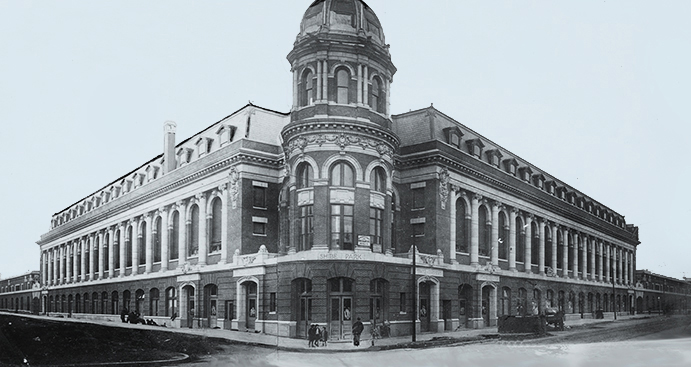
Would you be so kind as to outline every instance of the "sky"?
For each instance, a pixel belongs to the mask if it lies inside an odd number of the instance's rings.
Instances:
[[[576,189],[625,216],[627,222],[641,228],[636,267],[677,278],[691,276],[689,238],[685,231],[691,223],[691,200],[687,189],[691,171],[685,154],[689,144],[691,66],[691,1],[546,1],[367,0],[381,21],[397,72],[392,83],[391,112],[397,114],[433,105],[439,110]],[[313,0],[208,1],[92,1],[84,0],[38,1],[0,0],[0,271],[4,278],[39,269],[39,237],[49,231],[51,216],[163,152],[163,122],[175,120],[180,142],[249,103],[288,113],[292,102],[292,77],[286,55],[291,51],[303,13]]]

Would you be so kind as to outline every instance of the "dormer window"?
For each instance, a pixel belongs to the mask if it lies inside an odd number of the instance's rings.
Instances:
[[[223,146],[233,141],[235,133],[237,129],[237,127],[236,126],[228,125],[222,125],[217,129],[216,133],[219,137],[220,146]]]
[[[200,137],[196,142],[198,156],[202,156],[208,153],[209,153],[212,140],[212,139],[205,137]]]
[[[179,166],[181,166],[189,163],[191,159],[192,149],[188,148],[180,148],[177,153]]]
[[[505,170],[510,174],[515,176],[518,168],[518,162],[513,158],[509,158],[511,159],[506,159],[503,161]]]
[[[482,150],[484,147],[484,145],[480,139],[476,138],[477,139],[473,139],[466,141],[467,146],[469,154],[474,156],[478,158],[481,158],[482,154]]]
[[[499,168],[502,156],[501,152],[497,149],[492,149],[494,150],[488,150],[486,153],[487,158],[489,163],[494,166]]]
[[[555,189],[557,185],[555,181],[551,180],[545,182],[545,191],[552,195],[556,194],[555,193]]]
[[[531,168],[526,166],[527,167],[523,167],[519,168],[519,178],[524,181],[529,182],[530,182],[531,176],[533,172]]]
[[[448,127],[444,129],[443,129],[446,139],[447,143],[455,147],[460,149],[461,147],[461,141],[463,134],[459,128],[457,127]]]
[[[544,189],[544,185],[545,179],[544,175],[540,174],[537,174],[533,176],[533,184],[540,189]]]
[[[557,197],[563,200],[566,200],[566,188],[564,187],[558,187],[557,190]]]
[[[567,201],[571,204],[575,204],[576,195],[577,194],[573,192],[569,192],[567,195]]]
[[[149,165],[146,169],[147,182],[151,181],[157,178],[158,170],[159,172],[159,167],[157,166]]]

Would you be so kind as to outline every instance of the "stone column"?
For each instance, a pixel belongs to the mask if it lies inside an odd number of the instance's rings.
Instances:
[[[325,60],[323,62],[323,66],[322,71],[323,69],[322,78],[323,76],[322,89],[322,98],[324,101],[328,101],[328,62],[329,61]]]
[[[145,274],[149,274],[152,270],[153,262],[153,243],[152,238],[153,234],[152,225],[153,218],[149,213],[144,214],[144,219],[146,227],[146,231],[145,236],[142,237],[146,251],[145,256],[146,263],[145,266]]]
[[[499,203],[493,202],[491,206],[492,229],[491,236],[491,245],[490,249],[491,253],[491,262],[493,266],[498,266],[498,256],[499,244],[498,240],[499,228]]]
[[[570,236],[568,228],[564,227],[563,229],[562,227],[562,237],[563,241],[562,246],[563,250],[562,255],[562,268],[563,266],[562,273],[564,278],[568,278],[568,248],[569,236]]]
[[[363,68],[362,64],[358,64],[357,75],[357,102],[358,104],[362,104],[363,96],[363,83],[362,68]]]
[[[525,225],[524,223],[525,228],[524,235],[525,249],[524,253],[525,257],[524,256],[525,272],[528,273],[532,273],[532,225],[533,215],[526,212],[525,219]]]
[[[451,264],[456,264],[456,241],[457,243],[456,233],[457,229],[456,224],[457,221],[456,202],[458,199],[458,195],[456,190],[452,189],[450,193],[450,199],[451,199],[449,211],[449,226],[450,230],[449,237],[449,258]]]
[[[294,69],[292,70],[293,74],[293,110],[297,109],[297,108],[299,104],[298,98],[299,100],[298,93],[298,85],[299,81],[298,70]]]
[[[571,240],[573,243],[572,256],[572,260],[573,278],[575,279],[579,279],[579,259],[578,255],[579,243],[579,234],[577,231],[573,231],[576,232],[572,235]]]
[[[321,101],[322,99],[322,86],[323,76],[322,67],[322,63],[321,61],[317,61],[316,74],[316,79],[317,79],[315,88],[314,89],[315,101]]]
[[[63,269],[62,261],[63,247],[65,245],[61,245],[58,249],[57,274],[58,274],[57,278],[57,284],[62,284],[63,282],[63,277],[62,273]]]
[[[81,261],[79,256],[81,253],[80,239],[76,239],[69,242],[69,248],[72,250],[71,253],[68,253],[68,257],[71,255],[72,282],[76,283],[83,279],[83,274],[80,274],[79,270],[81,269]]]
[[[200,193],[196,195],[198,201],[199,211],[199,250],[198,265],[206,265],[208,252],[207,233],[207,206],[206,193]]]
[[[604,263],[605,267],[605,270],[604,268],[606,282],[610,282],[610,247],[606,242],[604,245],[604,251],[603,256],[605,259]]]
[[[612,267],[611,271],[612,273],[613,281],[615,284],[619,282],[619,278],[618,273],[620,267],[619,267],[618,263],[619,259],[618,252],[618,248],[616,245],[612,244],[611,252],[612,254]]]
[[[557,252],[558,240],[557,236],[558,230],[558,225],[554,222],[551,227],[552,231],[552,266],[554,274],[557,274]]]
[[[103,249],[104,245],[104,235],[103,230],[100,230],[97,234],[98,241],[97,242],[97,246],[100,247],[98,253],[98,279],[100,280],[104,278],[104,274],[105,256]]]
[[[516,271],[516,225],[516,218],[518,213],[518,209],[514,207],[509,210],[509,267],[511,271]]]
[[[67,255],[65,258],[65,273],[67,280],[66,284],[67,283],[76,283],[77,281],[77,273],[75,270],[74,274],[75,276],[76,277],[72,278],[72,260],[70,255],[72,255],[72,251],[70,251],[70,249],[72,245],[65,245],[65,250],[67,251]]]
[[[635,265],[634,267],[635,261],[635,251],[631,251],[630,254],[631,258],[630,265],[630,284],[635,285]]]
[[[471,233],[470,256],[471,266],[478,265],[479,263],[479,227],[479,201],[482,197],[478,194],[474,194],[472,198],[471,207]]]
[[[604,277],[603,261],[604,253],[605,249],[604,249],[602,241],[598,239],[596,239],[597,244],[599,252],[598,257],[597,255],[598,267],[598,280],[603,283]]]
[[[115,241],[114,237],[114,230],[113,226],[109,226],[107,230],[108,232],[108,239],[107,243],[104,243],[104,247],[107,246],[109,251],[108,252],[108,278],[113,278],[114,274],[114,260],[115,256],[119,256],[119,254],[114,254],[114,246]]]
[[[49,272],[51,276],[51,277],[50,281],[52,285],[56,285],[57,273],[57,269],[56,262],[57,258],[56,253],[56,249],[55,247],[50,250],[51,259],[50,260],[50,267]]]
[[[187,245],[187,236],[186,231],[188,219],[187,218],[187,210],[186,206],[182,200],[177,203],[177,209],[179,213],[178,220],[179,218],[178,228],[179,226],[178,245],[178,262],[177,267],[180,268],[183,263],[186,262],[187,256],[186,243]]]
[[[119,243],[119,248],[120,268],[119,277],[124,277],[126,270],[126,248],[125,239],[126,233],[125,233],[127,226],[127,222],[121,222],[119,225],[119,233],[120,233],[118,241]]]
[[[368,90],[368,84],[369,76],[368,67],[366,64],[363,69],[363,104],[365,105],[369,105]],[[380,89],[380,93],[382,92]]]
[[[46,285],[48,284],[47,279],[47,271],[48,273],[47,266],[47,252],[42,250],[41,255],[41,260],[42,258],[41,265],[41,285],[45,286]]]
[[[95,276],[94,266],[95,262],[95,254],[93,250],[95,245],[95,241],[94,240],[95,238],[93,233],[88,236],[88,238],[89,256],[89,280],[92,281],[94,280]]]
[[[589,238],[588,240],[590,247],[591,251],[590,258],[590,265],[591,271],[590,276],[590,280],[595,281],[596,279],[596,267],[595,263],[596,249],[596,244],[594,240],[595,239]]]
[[[159,214],[161,217],[161,231],[160,235],[161,241],[160,245],[161,255],[161,266],[160,271],[163,272],[168,270],[169,254],[169,239],[168,235],[169,231],[168,226],[169,226],[168,209],[167,207],[163,207],[159,209]]]
[[[80,266],[81,274],[81,281],[84,282],[86,281],[86,269],[87,259],[86,252],[88,245],[87,247],[86,241],[84,238],[80,238],[78,244],[80,248],[81,252],[81,262]]]
[[[622,252],[623,258],[623,284],[628,286],[629,282],[629,278],[628,273],[629,265],[628,267],[629,257],[628,253],[629,252],[624,249]]]
[[[538,225],[539,241],[539,248],[538,271],[540,275],[545,275],[545,236],[544,223],[543,219],[539,218],[537,220]]]
[[[619,284],[623,284],[623,249],[619,247],[617,247],[617,283]]]
[[[588,257],[588,239],[586,234],[582,233],[581,236],[581,244],[582,252],[580,264],[582,277],[583,281],[588,279],[588,269],[587,265]]]
[[[139,220],[135,218],[131,218],[130,224],[132,227],[132,232],[130,240],[132,251],[131,257],[132,259],[132,268],[131,275],[135,275],[138,274],[139,260],[139,253],[138,255],[139,249]]]

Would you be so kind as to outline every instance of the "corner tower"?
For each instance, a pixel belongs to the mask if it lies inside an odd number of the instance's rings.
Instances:
[[[290,212],[291,221],[288,252],[318,249],[387,252],[391,247],[390,238],[393,156],[400,142],[391,129],[392,122],[389,107],[391,82],[396,69],[392,62],[380,22],[370,7],[360,0],[317,0],[312,3],[304,14],[293,49],[287,56],[293,75],[293,103],[290,122],[282,131],[286,163],[291,173],[286,193],[292,204]]]

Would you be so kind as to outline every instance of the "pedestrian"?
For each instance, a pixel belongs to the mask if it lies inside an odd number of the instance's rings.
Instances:
[[[328,332],[326,327],[325,325],[322,329],[321,336],[322,340],[322,344],[325,348],[327,346],[328,338]]]
[[[127,317],[129,313],[128,309],[125,307],[124,306],[121,312],[120,316],[122,323],[127,323]]]
[[[319,326],[315,324],[315,330],[314,341],[314,345],[315,347],[319,347],[320,346],[321,336],[321,330]]]
[[[314,346],[315,330],[315,326],[313,323],[308,330],[308,347],[312,347]]]
[[[353,338],[353,342],[355,346],[359,346],[360,342],[360,336],[363,330],[364,330],[364,326],[360,320],[359,316],[356,321],[353,325],[352,328]]]

